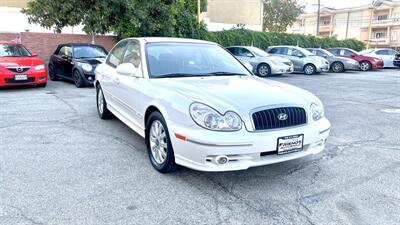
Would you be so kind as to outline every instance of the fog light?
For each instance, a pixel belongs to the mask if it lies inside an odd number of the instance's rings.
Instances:
[[[228,163],[229,160],[227,156],[217,156],[215,159],[215,160],[218,165],[222,165]]]
[[[92,81],[92,77],[88,77],[88,80]]]
[[[41,81],[47,79],[44,77],[40,77],[39,80]]]

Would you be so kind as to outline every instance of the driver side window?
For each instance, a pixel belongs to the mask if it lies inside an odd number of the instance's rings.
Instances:
[[[122,41],[113,48],[108,57],[106,61],[106,64],[114,68],[115,68],[119,65],[120,65],[123,59],[125,51],[125,48],[127,44],[127,41]]]
[[[70,46],[64,46],[60,49],[59,54],[62,58],[63,56],[67,57],[72,58],[72,50]]]
[[[139,66],[141,61],[140,56],[140,47],[138,43],[134,41],[131,41],[127,46],[123,60],[122,64],[123,63],[130,63],[134,65],[137,69]]]
[[[248,57],[251,55],[252,56],[254,55],[248,50],[244,48],[237,48],[237,56]]]

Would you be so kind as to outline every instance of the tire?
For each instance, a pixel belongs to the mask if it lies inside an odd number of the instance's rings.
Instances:
[[[56,72],[54,66],[55,65],[50,64],[49,67],[49,78],[51,81],[55,81],[59,80],[58,75],[57,77]]]
[[[38,84],[37,86],[38,88],[42,88],[46,87],[47,83],[46,81],[46,83]]]
[[[257,75],[260,77],[267,77],[271,75],[271,68],[268,64],[264,63],[260,64],[257,68]]]
[[[163,173],[168,173],[176,171],[179,167],[175,162],[174,152],[166,123],[163,117],[160,112],[156,111],[150,115],[148,120],[146,124],[146,131],[145,140],[150,161],[152,165],[158,172]]]
[[[333,64],[332,62],[331,69],[334,73],[341,73],[345,71],[344,66],[345,65],[341,62],[334,62]]]
[[[74,70],[73,71],[73,79],[74,83],[77,88],[81,88],[84,87],[84,81],[82,76],[80,72],[78,72],[80,71],[76,69]]]
[[[113,115],[107,108],[107,104],[101,87],[98,84],[96,92],[97,93],[96,96],[97,109],[99,117],[104,120],[110,119],[114,116]]]
[[[304,73],[307,75],[312,75],[316,73],[316,68],[315,66],[311,64],[308,64],[304,66]]]
[[[372,66],[370,62],[366,61],[362,61],[360,64],[360,70],[363,71],[368,71],[372,69]]]

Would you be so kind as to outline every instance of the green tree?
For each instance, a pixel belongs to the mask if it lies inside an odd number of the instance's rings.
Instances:
[[[113,32],[122,37],[139,36],[170,36],[198,38],[206,32],[205,24],[197,25],[195,16],[197,8],[196,1],[190,0],[73,0],[65,1],[43,0],[28,1],[28,7],[21,11],[28,16],[29,22],[38,24],[49,29],[53,29],[57,32],[61,32],[61,29],[67,26],[75,26],[81,24],[84,26],[83,30],[89,34],[103,34],[109,32]],[[202,6],[205,10],[207,1],[202,0]]]
[[[264,0],[263,25],[263,31],[280,32],[285,32],[288,26],[292,25],[296,20],[303,10],[304,7],[298,4],[296,0]]]

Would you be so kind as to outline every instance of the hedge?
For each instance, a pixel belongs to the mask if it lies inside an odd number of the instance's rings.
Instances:
[[[258,47],[262,49],[266,49],[270,46],[279,45],[292,45],[299,46],[305,48],[319,48],[344,47],[353,49],[357,51],[361,51],[365,48],[365,44],[362,42],[355,39],[338,40],[336,37],[318,37],[310,35],[291,34],[285,33],[261,32],[253,31],[245,29],[230,29],[232,30],[227,30],[215,32],[208,32],[204,39],[218,43],[224,46],[240,45],[249,46],[253,46]]]

